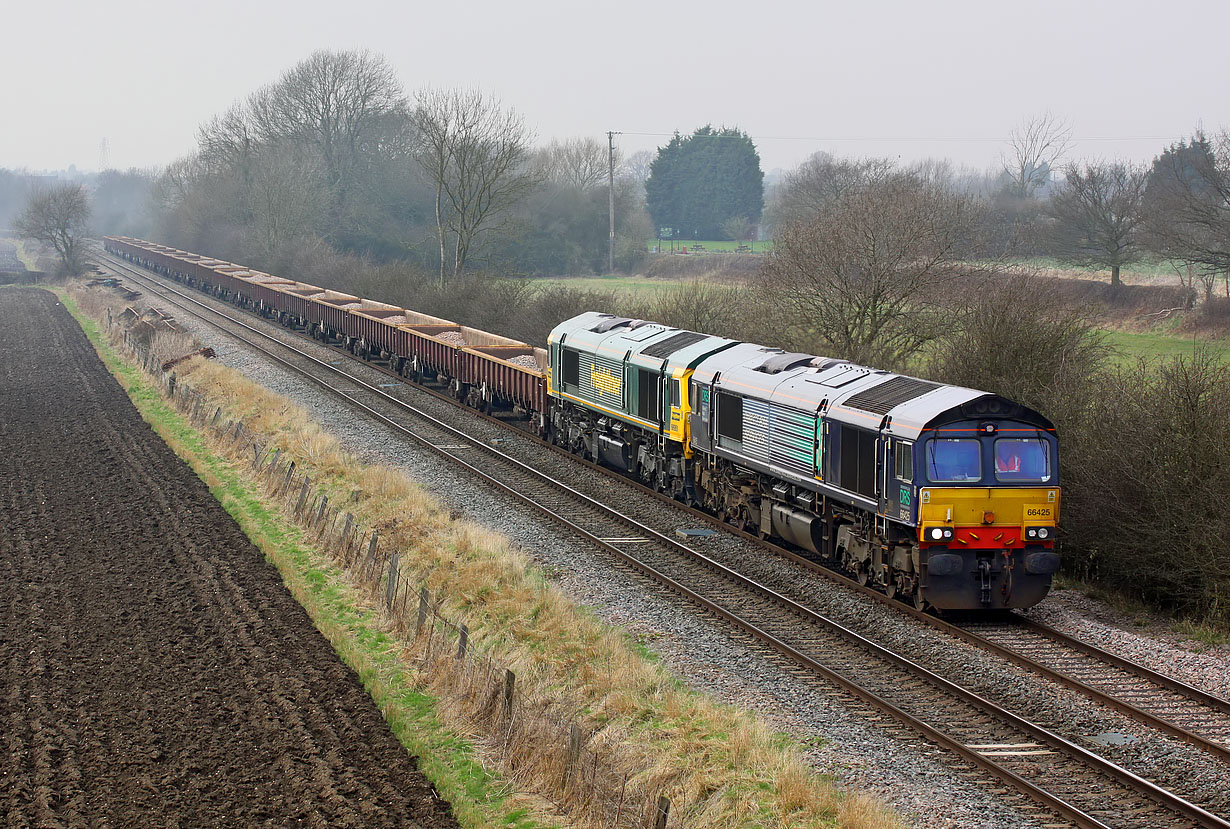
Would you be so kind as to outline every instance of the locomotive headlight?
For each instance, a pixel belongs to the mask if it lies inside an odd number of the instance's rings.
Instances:
[[[1045,527],[1041,527],[1037,529],[1037,538],[1045,540],[1049,535],[1049,529]]]
[[[1048,540],[1053,534],[1053,528],[1047,527],[1031,527],[1025,529],[1025,538],[1032,540]]]
[[[931,538],[934,540],[940,540],[944,537],[944,533],[943,529],[939,527],[934,527],[930,532]]]

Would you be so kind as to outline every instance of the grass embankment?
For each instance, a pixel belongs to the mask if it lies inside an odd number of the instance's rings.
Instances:
[[[671,827],[800,826],[888,827],[900,825],[886,809],[864,796],[847,794],[809,771],[794,740],[772,731],[750,714],[688,690],[641,653],[638,644],[574,606],[507,539],[472,523],[458,520],[397,471],[359,463],[300,408],[225,367],[197,359],[179,367],[180,378],[311,472],[315,484],[345,499],[359,521],[380,531],[383,544],[402,551],[404,561],[420,572],[433,595],[444,598],[443,614],[468,622],[472,640],[500,663],[516,667],[521,692],[561,697],[577,710],[615,759],[633,774],[633,789],[662,791],[672,799]],[[449,719],[456,707],[438,704],[441,678],[419,670],[373,602],[303,536],[252,481],[245,465],[229,459],[171,409],[151,382],[104,340],[95,324],[65,298],[102,355],[150,423],[189,461],[253,540],[282,571],[284,579],[343,658],[358,672],[403,742],[467,826],[530,825],[524,810],[548,820],[559,794],[551,780],[522,773],[513,778],[485,771],[502,768],[498,746],[457,737],[467,729],[464,718]],[[569,818],[570,825],[597,825]]]

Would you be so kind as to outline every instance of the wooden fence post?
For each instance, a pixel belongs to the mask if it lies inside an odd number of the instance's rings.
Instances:
[[[574,722],[570,724],[566,763],[564,775],[566,788],[572,783],[574,771],[579,759],[581,747],[581,738],[582,734],[581,729],[577,723]]]
[[[421,631],[425,624],[429,608],[429,592],[425,585],[420,589],[420,599],[415,633],[416,639],[421,633]]]
[[[515,673],[510,669],[506,669],[502,697],[502,710],[503,716],[506,720],[510,718],[512,713],[515,683]]]
[[[388,578],[386,588],[386,607],[391,611],[396,595],[399,562],[399,551],[394,551],[391,556],[388,571]]]
[[[349,557],[350,535],[352,531],[354,519],[353,514],[349,513],[345,513],[345,519],[338,543],[338,549],[339,557],[345,562]]]
[[[367,553],[361,571],[361,577],[367,578],[372,565],[376,559],[378,535],[374,530],[370,536]]]
[[[281,485],[278,489],[275,495],[279,497],[289,488],[291,480],[295,467],[295,462],[292,460],[289,464],[286,470],[285,477]]]
[[[664,796],[660,796],[657,801],[655,818],[654,829],[666,829],[668,819],[671,805],[670,800]]]
[[[319,510],[314,523],[317,527],[323,522],[325,514],[328,508],[328,500],[327,496],[322,495],[321,498]]]
[[[459,627],[459,638],[456,659],[460,660],[464,659],[468,644],[468,627],[463,622]]]
[[[299,496],[294,509],[294,514],[297,518],[301,515],[304,505],[310,492],[310,478],[305,475]]]

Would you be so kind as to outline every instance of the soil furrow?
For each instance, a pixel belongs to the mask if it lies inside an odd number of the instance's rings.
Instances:
[[[75,323],[48,292],[6,288],[0,308],[0,632],[0,670],[6,689],[0,700],[0,815],[11,826],[170,825],[456,826],[452,817],[395,738],[353,673],[344,666],[269,565],[191,470],[153,433],[106,370]]]

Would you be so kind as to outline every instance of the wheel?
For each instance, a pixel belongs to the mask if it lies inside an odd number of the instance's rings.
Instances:
[[[895,578],[891,578],[885,586],[885,594],[890,600],[898,598],[900,592],[900,588]]]
[[[913,596],[913,604],[915,608],[920,611],[924,611],[928,609],[929,605],[924,596],[921,586],[916,586]]]
[[[864,563],[858,563],[855,576],[857,583],[863,586],[867,586],[871,580],[871,576],[869,568]]]

